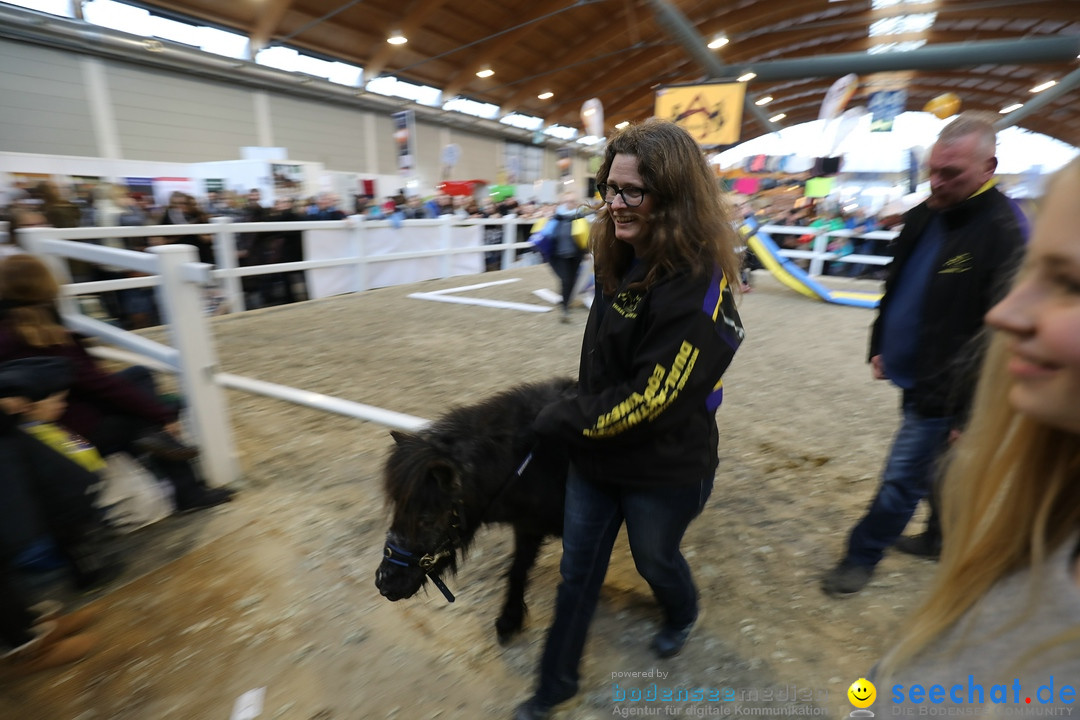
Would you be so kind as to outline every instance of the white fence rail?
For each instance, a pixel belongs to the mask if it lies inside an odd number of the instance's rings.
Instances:
[[[129,278],[69,283],[65,290],[67,295],[83,295],[127,289],[158,286],[159,279],[143,253],[119,250],[142,257],[142,261],[130,256],[121,264],[100,253],[107,247],[84,242],[61,251],[48,241],[96,241],[102,238],[112,239],[209,235],[214,249],[215,266],[210,275],[222,283],[231,311],[241,311],[246,308],[241,278],[269,274],[352,266],[354,275],[349,288],[353,292],[371,288],[369,265],[440,257],[439,278],[455,275],[450,260],[457,255],[480,255],[499,251],[501,268],[508,268],[515,262],[516,251],[531,249],[531,243],[517,240],[519,226],[531,227],[536,220],[515,218],[471,219],[464,220],[449,216],[434,219],[401,221],[398,225],[386,220],[368,220],[354,215],[343,220],[242,223],[226,218],[213,218],[210,224],[76,228],[29,228],[19,232],[19,241],[31,251],[148,273],[148,277]],[[348,240],[341,245],[342,254],[337,257],[286,263],[242,265],[238,258],[237,235],[249,233],[289,233],[312,231],[344,231]],[[370,248],[369,237],[373,231],[391,229],[405,238],[418,229],[437,229],[439,240],[435,246],[406,251],[388,251],[384,248]],[[455,245],[453,233],[457,229],[478,227],[476,244]],[[484,229],[491,226],[500,227],[500,244],[483,244]],[[482,261],[476,271],[484,269]]]
[[[245,309],[241,278],[265,274],[339,267],[353,267],[352,289],[360,291],[370,288],[368,269],[378,263],[440,258],[439,277],[453,275],[452,256],[499,252],[503,269],[512,266],[517,250],[531,249],[531,243],[517,241],[518,227],[535,221],[513,218],[459,220],[450,216],[434,220],[407,220],[397,225],[354,217],[339,221],[239,223],[216,217],[211,224],[60,229],[31,227],[20,232],[19,239],[26,249],[47,259],[63,283],[61,310],[65,324],[73,330],[95,336],[118,349],[98,348],[98,354],[116,359],[148,358],[152,367],[178,372],[182,391],[187,398],[191,431],[202,450],[203,469],[211,485],[230,483],[240,474],[223,387],[241,390],[400,429],[415,430],[429,421],[418,417],[220,371],[210,327],[204,312],[203,287],[219,281],[225,288],[231,311]],[[143,287],[156,287],[158,305],[169,328],[173,347],[166,346],[83,314],[76,296]],[[345,253],[340,257],[286,263],[239,266],[236,241],[238,233],[278,233],[328,229],[346,231]],[[815,234],[811,250],[780,250],[784,256],[810,259],[810,274],[820,274],[825,262],[834,260],[885,265],[892,259],[883,255],[840,255],[827,251],[830,236],[859,237],[875,240],[890,240],[896,233],[857,233],[810,228],[766,225],[762,229],[773,234]],[[154,247],[147,253],[84,242],[108,238],[168,237],[211,234],[217,267],[198,261],[197,249],[193,245],[173,244]],[[367,252],[369,232],[385,227],[407,234],[411,228],[438,228],[438,246],[409,251]],[[141,277],[73,283],[65,258],[141,273]],[[478,243],[455,247],[452,235],[455,228],[479,226]],[[501,227],[501,244],[483,244],[483,229],[488,226]]]
[[[853,253],[843,255],[827,250],[833,238],[847,238],[853,240],[861,239],[871,241],[892,241],[899,233],[892,231],[880,231],[860,232],[852,230],[832,230],[802,226],[764,225],[759,229],[772,236],[781,235],[795,235],[799,236],[812,235],[813,239],[808,244],[811,250],[781,249],[778,254],[786,257],[810,260],[808,272],[812,277],[823,274],[826,262],[838,262],[859,264],[886,265],[892,262],[892,257],[888,255]]]

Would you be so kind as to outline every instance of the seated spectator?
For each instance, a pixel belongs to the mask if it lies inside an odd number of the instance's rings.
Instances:
[[[4,469],[0,484],[4,502],[0,504],[0,556],[12,559],[15,564],[29,571],[71,570],[76,589],[92,589],[113,579],[123,567],[112,554],[112,534],[95,502],[105,463],[90,444],[51,422],[63,409],[61,398],[71,377],[71,364],[61,358],[42,357],[17,360],[0,364],[0,460]]]
[[[62,326],[55,305],[60,286],[41,260],[31,255],[17,255],[0,262],[0,362],[39,356],[62,357],[72,363],[74,376],[68,397],[68,405],[59,423],[87,439],[105,456],[122,451],[139,458],[151,472],[172,484],[177,509],[182,511],[208,507],[229,501],[234,493],[224,488],[208,488],[190,463],[199,451],[182,443],[177,408],[162,401],[157,393],[153,377],[146,368],[136,366],[117,373],[106,372],[87,351],[82,339]]]

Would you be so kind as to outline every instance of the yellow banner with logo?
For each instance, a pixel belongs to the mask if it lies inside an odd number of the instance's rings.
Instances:
[[[654,116],[672,121],[684,128],[702,146],[726,145],[735,143],[739,139],[745,91],[745,83],[712,83],[708,84],[664,87],[658,90],[655,97]]]

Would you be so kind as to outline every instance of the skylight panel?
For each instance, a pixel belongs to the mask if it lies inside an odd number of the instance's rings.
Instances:
[[[70,0],[4,0],[9,4],[54,15],[66,17],[73,17]]]
[[[448,101],[443,106],[443,110],[451,110],[479,117],[490,119],[494,119],[498,117],[499,111],[499,107],[495,105],[487,103],[483,103],[460,97],[455,97]]]
[[[559,125],[551,125],[544,130],[544,134],[565,140],[570,140],[576,137],[578,132],[575,128]]]
[[[937,12],[912,14],[880,19],[871,23],[868,33],[870,37],[889,35],[925,32],[931,27],[936,19]]]
[[[500,119],[501,123],[528,130],[534,131],[542,127],[544,122],[542,118],[523,114],[511,113]]]
[[[908,52],[919,48],[927,44],[925,39],[911,41],[883,43],[878,45],[872,46],[867,50],[868,54],[876,54],[890,52]]]
[[[146,10],[110,0],[93,0],[83,6],[84,19],[93,24],[141,36],[150,36],[149,24],[150,13]]]

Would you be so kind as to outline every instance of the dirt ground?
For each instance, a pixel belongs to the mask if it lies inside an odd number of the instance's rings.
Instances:
[[[505,648],[496,642],[493,626],[512,540],[504,527],[483,531],[457,577],[447,580],[459,599],[449,605],[435,589],[395,604],[382,599],[373,584],[387,522],[380,486],[381,466],[392,442],[386,428],[230,390],[231,417],[246,473],[238,499],[228,506],[193,515],[175,516],[129,536],[129,566],[122,579],[95,596],[68,599],[100,609],[100,651],[72,668],[0,682],[0,718],[57,720],[200,719],[335,720],[409,718],[506,718],[529,693],[557,585],[559,545],[551,542],[542,554],[528,596],[530,613],[524,633]],[[654,716],[847,717],[846,687],[868,670],[889,645],[934,568],[927,562],[891,553],[866,591],[851,599],[833,600],[820,593],[817,578],[837,561],[847,532],[870,500],[898,414],[896,390],[871,378],[864,356],[871,311],[811,301],[760,273],[740,305],[748,336],[725,379],[725,402],[719,412],[721,465],[707,510],[690,528],[684,546],[703,596],[704,618],[682,655],[658,662],[647,649],[659,616],[622,540],[615,551],[589,644],[580,699],[556,716],[561,720]],[[429,418],[523,380],[575,373],[585,310],[577,310],[571,324],[559,324],[557,315],[410,299],[409,292],[454,288],[489,280],[518,280],[463,295],[542,304],[531,292],[555,284],[547,267],[525,268],[399,287],[217,318],[213,329],[223,370]],[[659,691],[700,689],[706,700],[632,701],[655,684]],[[262,692],[261,702],[244,712],[241,695]]]

